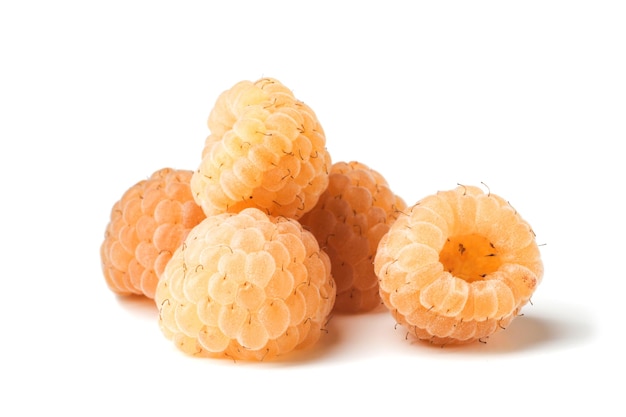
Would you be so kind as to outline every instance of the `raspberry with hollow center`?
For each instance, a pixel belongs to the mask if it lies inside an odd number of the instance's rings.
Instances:
[[[357,313],[369,311],[381,304],[378,285],[378,278],[374,272],[373,261],[379,241],[397,217],[400,211],[406,208],[405,202],[399,197],[393,194],[387,182],[381,174],[362,163],[355,161],[349,162],[337,162],[331,166],[328,188],[322,195],[314,208],[300,219],[301,223],[315,235],[320,245],[328,254],[331,260],[332,271],[337,287],[337,297],[334,310],[338,312]]]
[[[292,218],[269,216],[255,208],[247,208],[238,213],[225,213],[209,216],[193,229],[169,262],[157,287],[155,301],[159,309],[159,324],[163,334],[184,352],[191,355],[248,360],[270,360],[294,350],[309,347],[318,341],[334,304],[336,293],[328,255],[320,249],[314,236]]]
[[[103,273],[108,287],[114,292],[121,295],[137,294],[153,298],[158,280],[171,256],[194,226],[206,217],[201,209],[194,201],[189,184],[193,171],[164,168],[153,173],[148,179],[140,181],[129,188],[113,206],[100,250]]]
[[[469,342],[485,338],[508,325],[529,300],[543,276],[543,266],[534,233],[528,223],[501,197],[472,186],[460,186],[455,189],[426,197],[410,208],[406,215],[401,215],[380,242],[375,260],[375,269],[379,279],[381,297],[398,322],[403,325],[419,339],[425,339],[437,344]]]
[[[219,96],[208,118],[209,135],[206,139],[201,162],[191,181],[191,187],[196,201],[208,215],[230,212],[237,212],[246,207],[256,207],[271,215],[284,216],[297,219],[312,208],[328,185],[328,169],[332,160],[325,147],[326,143],[325,134],[312,108],[295,98],[292,92],[277,80],[270,78],[263,78],[255,82],[241,81]]]

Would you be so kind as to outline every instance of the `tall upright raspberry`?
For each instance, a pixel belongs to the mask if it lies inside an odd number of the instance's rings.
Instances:
[[[326,143],[325,133],[315,114],[311,108],[294,97],[293,93],[276,79],[262,78],[255,82],[241,81],[219,96],[208,118],[209,135],[206,139],[201,162],[190,183],[195,199],[207,215],[229,212],[237,212],[247,207],[256,207],[271,215],[280,215],[297,219],[312,208],[328,184],[328,170],[332,161],[325,147]]]
[[[225,213],[209,216],[194,228],[169,262],[158,285],[155,300],[160,312],[159,322],[162,333],[184,352],[191,355],[248,360],[269,360],[297,349],[302,349],[317,343],[335,301],[335,288],[328,256],[320,249],[314,236],[293,219],[270,216],[255,208],[247,208],[237,213]]]
[[[105,233],[105,237],[100,249],[102,268],[107,285],[114,292],[121,295],[136,294],[154,298],[157,282],[171,256],[193,227],[206,217],[201,209],[194,201],[189,187],[192,171],[164,168],[155,172],[147,179],[138,182],[128,189],[119,200],[113,205]]]
[[[320,198],[316,206],[301,218],[300,222],[315,235],[320,245],[328,254],[331,260],[333,274],[337,287],[336,312],[357,313],[369,311],[381,304],[378,285],[378,278],[374,272],[373,261],[380,240],[406,205],[402,198],[394,194],[383,176],[363,163],[353,162],[338,162],[332,165],[329,178],[329,186]]]

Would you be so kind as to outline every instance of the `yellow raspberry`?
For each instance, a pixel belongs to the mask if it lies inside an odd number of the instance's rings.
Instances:
[[[193,227],[206,217],[201,209],[194,201],[189,184],[193,171],[179,170],[164,168],[153,173],[148,179],[140,181],[128,189],[119,200],[113,205],[105,233],[105,237],[100,249],[103,273],[108,287],[114,292],[121,295],[139,294],[153,299],[158,280],[171,256]]]
[[[276,79],[263,78],[255,82],[241,81],[219,96],[208,118],[210,133],[205,142],[200,165],[191,180],[191,186],[195,199],[208,216],[225,212],[237,212],[247,207],[256,207],[271,215],[288,217],[297,219],[312,208],[328,185],[328,171],[331,161],[330,156],[325,147],[326,141],[325,134],[313,110],[294,97],[293,93]]]
[[[167,265],[156,291],[155,301],[159,309],[159,324],[163,334],[185,353],[200,356],[249,360],[269,360],[297,349],[309,347],[317,342],[331,312],[336,295],[327,254],[321,251],[314,236],[293,219],[270,216],[255,208],[247,208],[238,213],[223,213],[208,217],[193,229]]]
[[[418,338],[441,344],[468,342],[484,339],[508,325],[529,300],[543,276],[543,266],[534,233],[530,226],[509,203],[500,197],[472,186],[460,186],[455,189],[426,197],[410,208],[406,215],[401,215],[380,242],[375,260],[375,268],[379,281],[382,299],[397,320]]]
[[[331,166],[328,189],[321,196],[316,206],[301,218],[300,222],[315,235],[321,248],[330,256],[333,276],[337,287],[337,295],[334,310],[343,313],[359,313],[369,311],[381,304],[378,285],[378,278],[374,272],[373,261],[381,237],[385,234],[400,212],[406,208],[406,203],[392,192],[387,182],[380,173],[357,161],[350,162],[337,162]]]

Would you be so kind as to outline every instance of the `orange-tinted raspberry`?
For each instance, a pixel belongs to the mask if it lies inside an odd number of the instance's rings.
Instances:
[[[528,223],[501,197],[471,186],[460,186],[455,189],[426,197],[410,208],[405,215],[400,216],[380,242],[375,260],[375,269],[379,278],[381,297],[396,319],[418,338],[428,340],[436,344],[467,342],[485,338],[508,325],[529,300],[543,276],[543,266],[534,233]]]
[[[208,123],[210,134],[206,139],[199,168],[192,177],[191,186],[195,199],[207,215],[229,212],[237,212],[246,207],[256,207],[271,215],[280,215],[297,219],[312,208],[328,185],[328,171],[331,161],[330,156],[325,147],[326,141],[325,134],[313,110],[295,97],[291,91],[276,79],[264,78],[255,82],[241,81],[219,96],[209,116]]]
[[[112,291],[121,295],[139,294],[153,299],[158,280],[171,256],[194,226],[206,217],[192,197],[189,184],[193,171],[164,168],[153,173],[148,179],[140,181],[128,189],[112,208],[109,222],[106,228],[105,237],[100,249],[103,273],[107,284]]]
[[[406,208],[405,202],[392,192],[387,182],[380,173],[359,162],[338,162],[332,165],[329,177],[329,185],[314,208],[300,219],[301,223],[314,234],[323,250],[327,252],[331,260],[332,271],[337,287],[337,297],[334,308],[336,312],[351,313],[359,313],[372,310],[381,303],[378,285],[378,278],[374,272],[373,261],[380,239],[389,229],[401,210]]]
[[[293,219],[270,216],[255,208],[247,208],[238,213],[224,213],[210,216],[194,228],[169,262],[158,285],[155,300],[160,311],[159,322],[163,334],[175,343],[178,348],[191,355],[248,360],[269,360],[297,349],[302,349],[317,343],[333,306],[336,294],[328,256],[320,249],[314,236]]]

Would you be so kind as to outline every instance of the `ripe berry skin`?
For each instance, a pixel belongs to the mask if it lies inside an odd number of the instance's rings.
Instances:
[[[244,360],[270,360],[298,349],[304,349],[316,343],[324,329],[335,300],[336,292],[330,269],[330,261],[325,252],[321,251],[314,236],[293,219],[270,216],[255,208],[247,208],[238,213],[224,213],[210,216],[193,229],[167,265],[162,278],[158,284],[155,302],[159,309],[159,324],[164,335],[175,343],[178,348],[191,355]]]
[[[320,195],[328,186],[328,170],[331,164],[331,158],[325,147],[326,139],[324,131],[313,110],[304,103],[294,97],[293,93],[276,79],[263,78],[255,82],[241,81],[219,96],[208,118],[209,135],[206,139],[201,162],[191,181],[194,197],[207,215],[238,211],[248,207],[257,207],[268,214],[298,219],[315,205]]]
[[[328,253],[331,260],[333,276],[337,286],[337,299],[335,303],[334,311],[342,313],[360,313],[372,310],[381,304],[378,285],[378,278],[374,272],[373,261],[380,239],[389,229],[401,211],[406,208],[405,202],[392,192],[387,182],[381,174],[360,162],[337,162],[332,165],[329,176],[329,185],[314,208],[300,219],[301,223],[316,236],[321,247]]]
[[[193,171],[164,168],[154,172],[149,178],[138,182],[128,189],[112,208],[109,222],[106,228],[104,240],[100,248],[103,274],[110,290],[120,295],[142,295],[153,299],[158,280],[171,256],[193,227],[206,217],[192,197],[189,184]]]
[[[375,271],[379,278],[381,297],[398,322],[418,338],[435,344],[464,343],[481,340],[506,327],[515,318],[534,292],[543,277],[543,265],[532,228],[506,200],[492,193],[485,194],[479,187],[460,186],[455,189],[426,197],[408,209],[391,227],[388,233],[381,239],[375,259]]]

